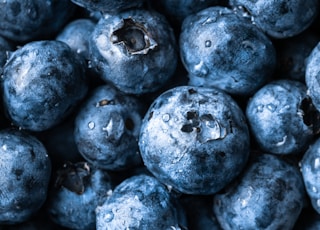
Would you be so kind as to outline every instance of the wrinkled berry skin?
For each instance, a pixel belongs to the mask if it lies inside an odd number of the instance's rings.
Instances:
[[[176,69],[178,56],[176,50],[176,42],[172,29],[166,20],[165,17],[153,11],[137,10],[131,10],[111,16],[107,15],[99,21],[93,32],[90,47],[91,65],[99,72],[102,79],[113,84],[120,90],[129,94],[142,94],[156,91],[162,87],[169,79],[173,74]]]
[[[312,205],[316,212],[320,214],[320,192],[319,194],[320,188],[319,182],[320,168],[320,139],[317,139],[309,148],[303,156],[303,157],[300,163],[301,165],[301,170],[304,181],[305,186],[309,197],[310,197]]]
[[[0,202],[0,224],[14,224],[21,223],[27,220],[39,210],[44,203],[47,197],[47,192],[51,171],[51,163],[46,150],[42,143],[34,137],[22,131],[11,129],[0,130],[0,176],[0,185],[1,183],[0,192],[1,197]]]
[[[249,153],[249,133],[245,118],[242,111],[231,97],[219,89],[185,86],[180,86],[171,89],[160,95],[151,105],[143,120],[140,133],[139,144],[141,155],[145,165],[159,180],[182,193],[200,195],[214,194],[221,189],[237,176],[245,166]]]
[[[53,40],[49,41],[37,41],[29,43],[14,52],[4,67],[2,82],[1,81],[3,101],[6,113],[15,125],[27,130],[36,131],[42,131],[50,128],[59,123],[72,111],[82,98],[86,95],[88,86],[84,73],[84,68],[82,63],[68,45],[62,42]]]
[[[18,43],[25,43],[32,40],[36,40],[50,36],[60,30],[61,28],[73,14],[75,7],[70,0],[45,0],[47,1],[39,0],[7,0],[0,2],[0,35]]]
[[[138,142],[139,133],[144,110],[142,105],[136,98],[124,94],[115,88],[108,85],[103,85],[95,89],[81,107],[76,117],[74,134],[77,147],[81,155],[89,162],[97,167],[112,170],[120,170],[139,165],[142,161],[139,153]]]
[[[261,87],[272,74],[276,66],[276,54],[273,45],[268,37],[249,22],[240,18],[230,9],[216,6],[218,7],[210,7],[186,18],[183,22],[180,37],[180,52],[183,63],[189,74],[189,85],[209,87],[217,87],[231,94],[244,95],[252,94],[260,87]]]
[[[72,50],[77,53],[83,57],[87,60],[89,59],[89,39],[93,30],[94,30],[95,24],[96,23],[91,20],[86,18],[82,18],[72,21],[63,28],[58,35],[57,34],[56,40],[64,42],[69,45]]]
[[[320,43],[318,43],[313,49],[307,59],[306,64],[305,81],[308,89],[308,93],[312,99],[313,103],[318,110],[320,111],[320,68],[319,64],[320,60]]]
[[[107,172],[93,167],[85,162],[79,162],[74,164],[70,163],[65,164],[62,168],[57,171],[55,187],[51,189],[47,199],[46,208],[50,218],[53,222],[61,226],[71,229],[86,230],[95,229],[96,223],[96,217],[95,210],[97,206],[102,204],[107,197],[112,193],[112,185],[110,177]]]
[[[248,0],[229,0],[229,4],[233,7],[239,8],[242,11],[246,11],[240,13],[245,15],[251,17],[254,24],[270,36],[277,39],[281,39],[291,37],[297,35],[309,27],[314,20],[318,14],[319,8],[319,2],[316,0],[290,0],[292,1],[282,0],[273,1],[267,0],[258,0],[254,1]]]
[[[305,151],[307,147],[313,139],[314,133],[312,116],[316,109],[314,108],[310,98],[307,94],[306,86],[300,82],[291,80],[277,80],[269,83],[260,89],[248,102],[246,110],[246,114],[251,131],[259,146],[263,150],[270,153],[281,154],[295,154]]]
[[[266,229],[270,230],[277,229],[289,230],[292,229],[300,214],[304,204],[305,192],[302,177],[297,166],[289,164],[282,159],[274,155],[268,154],[262,154],[254,157],[249,163],[242,175],[235,181],[227,187],[223,193],[219,193],[214,196],[214,201],[213,210],[223,230],[240,229]]]
[[[142,7],[144,0],[94,0],[70,0],[74,3],[82,7],[91,11],[99,11],[104,13],[108,13],[115,14],[129,9],[134,8]]]
[[[166,187],[153,177],[141,174],[137,176],[133,176],[125,180],[115,188],[111,196],[100,206],[96,209],[97,219],[97,230],[129,229],[149,230],[150,228],[155,229],[178,229],[179,219],[177,215],[177,211],[175,205],[176,202],[171,194]]]

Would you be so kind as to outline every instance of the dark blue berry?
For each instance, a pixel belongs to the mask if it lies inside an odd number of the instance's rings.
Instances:
[[[2,94],[4,106],[7,114],[14,124],[24,129],[35,131],[42,131],[48,129],[61,122],[76,106],[87,93],[87,82],[85,77],[83,64],[80,60],[67,44],[59,41],[40,41],[30,42],[14,52],[4,67],[1,85],[2,87]]]
[[[218,7],[210,7],[186,18],[183,23],[180,36],[180,52],[183,63],[189,74],[189,84],[194,86],[217,87],[231,94],[244,95],[252,94],[260,87],[271,77],[276,66],[276,54],[272,43],[268,37],[253,25],[249,22],[240,18],[230,9],[216,6]]]
[[[270,36],[278,39],[291,37],[299,34],[309,27],[318,15],[319,9],[319,2],[316,0],[280,0],[276,1],[264,0],[230,0],[229,3],[232,7],[238,8],[241,14],[245,15],[245,17],[251,17],[252,22]]]
[[[269,83],[260,89],[248,102],[246,114],[252,133],[258,144],[261,149],[268,152],[278,154],[285,154],[300,153],[306,150],[308,146],[313,139],[314,135],[317,130],[315,130],[318,113],[314,107],[310,98],[307,94],[307,88],[303,83],[291,80],[277,80]]]
[[[139,165],[141,162],[138,145],[138,140],[143,112],[143,106],[136,98],[122,93],[118,90],[108,85],[103,85],[95,89],[81,107],[77,115],[75,123],[75,141],[81,155],[89,162],[97,167],[113,170],[117,170],[129,168]]]
[[[7,39],[22,43],[30,42],[31,40],[35,40],[47,38],[58,32],[61,28],[73,14],[75,7],[70,0],[45,0],[47,1],[39,0],[5,0],[0,2],[0,35],[7,38]]]
[[[177,210],[174,204],[175,203],[174,198],[165,186],[159,182],[156,178],[142,174],[140,175],[131,177],[125,180],[115,188],[111,196],[100,206],[96,209],[97,217],[97,229],[137,229],[141,230],[156,229],[179,229],[179,219]]]
[[[180,86],[167,91],[162,94],[153,102],[145,116],[142,124],[139,141],[139,145],[142,157],[145,165],[159,180],[181,192],[189,194],[212,194],[220,190],[238,175],[245,166],[249,153],[249,132],[243,112],[232,98],[228,95],[220,90],[207,88],[186,86]]]
[[[102,79],[113,84],[123,92],[131,94],[140,94],[153,92],[161,88],[171,77],[176,69],[177,61],[176,43],[173,31],[164,16],[152,11],[140,10],[131,10],[111,16],[111,15],[102,18],[94,29],[90,45],[91,61],[92,67],[98,70]]]
[[[46,200],[51,171],[51,163],[46,150],[42,143],[35,137],[22,131],[14,129],[5,129],[0,131],[0,186],[0,224],[12,224],[21,223],[31,218],[42,206]]]
[[[296,165],[289,163],[277,156],[268,154],[262,154],[254,157],[248,164],[242,175],[225,189],[226,190],[215,195],[213,209],[216,216],[221,226],[224,230],[239,229],[279,229],[288,230],[292,229],[299,216],[304,205],[305,192],[302,177],[298,167]]]
[[[96,226],[96,218],[95,209],[105,201],[109,195],[111,195],[113,186],[110,178],[107,172],[102,170],[97,169],[85,162],[79,162],[77,163],[65,163],[62,168],[58,169],[55,178],[55,187],[50,190],[46,207],[50,217],[53,222],[61,226],[72,229],[94,230]]]

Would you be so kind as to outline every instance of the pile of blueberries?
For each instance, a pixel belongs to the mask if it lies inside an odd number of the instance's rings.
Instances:
[[[320,2],[316,0],[175,0],[0,0],[0,225],[0,229],[36,230],[40,229],[117,230],[255,230],[259,229],[278,230],[320,229]]]

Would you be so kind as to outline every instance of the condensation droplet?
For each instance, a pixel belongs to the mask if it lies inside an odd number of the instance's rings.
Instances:
[[[320,199],[318,199],[317,202],[317,206],[320,207]]]
[[[168,122],[170,119],[170,115],[169,114],[165,114],[162,116],[162,119],[164,122]]]
[[[114,216],[113,212],[111,211],[110,211],[107,213],[106,214],[104,218],[106,222],[109,222],[113,220]]]
[[[277,108],[276,105],[270,103],[270,104],[267,105],[267,109],[272,112],[274,112],[276,109]]]
[[[205,47],[208,47],[206,48],[211,47],[212,42],[210,40],[206,40],[205,43]]]
[[[257,112],[263,112],[264,108],[264,105],[258,105],[257,108]]]
[[[89,130],[90,128],[91,130],[95,128],[95,123],[91,121],[91,122],[88,123]]]
[[[316,187],[314,185],[312,188],[312,192],[317,193],[318,191]]]

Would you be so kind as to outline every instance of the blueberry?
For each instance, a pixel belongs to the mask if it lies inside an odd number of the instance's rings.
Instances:
[[[171,89],[161,94],[151,105],[143,120],[140,133],[139,144],[141,155],[145,165],[159,180],[172,187],[182,193],[203,195],[212,194],[220,190],[238,175],[245,166],[249,153],[249,132],[243,112],[231,97],[219,89],[185,86],[180,86]]]
[[[11,55],[4,68],[1,85],[4,105],[7,114],[14,124],[24,129],[35,131],[41,131],[46,130],[61,122],[75,107],[86,94],[88,88],[84,72],[83,64],[72,51],[69,46],[62,42],[53,40],[51,41],[36,41],[28,43],[16,51]]]
[[[99,21],[94,30],[90,44],[91,62],[93,68],[97,69],[100,74],[102,79],[113,84],[123,92],[131,94],[140,94],[153,92],[161,88],[172,76],[176,68],[178,56],[177,56],[175,39],[173,31],[164,16],[152,11],[140,10],[131,10],[111,16],[106,16]]]
[[[137,99],[132,96],[126,95],[122,93],[118,90],[108,85],[102,85],[95,89],[81,107],[76,117],[74,134],[76,144],[81,155],[89,162],[97,167],[112,170],[121,170],[141,164],[141,158],[139,154],[138,143],[138,138],[143,114],[144,110],[142,105]]]
[[[73,14],[75,7],[69,0],[61,0],[57,1],[53,0],[49,0],[45,1],[41,0],[6,0],[0,2],[0,35],[6,37],[7,39],[15,41],[19,43],[25,43],[34,40],[47,38],[58,32],[61,28]]]
[[[88,60],[89,58],[89,39],[93,30],[94,30],[95,24],[91,19],[84,18],[80,18],[70,22],[60,31],[56,38],[56,40],[64,42],[70,46],[72,50],[81,55],[86,59]]]
[[[226,230],[233,229],[292,229],[300,214],[304,203],[305,192],[302,177],[297,166],[284,160],[277,156],[269,154],[259,154],[252,159],[248,164],[242,175],[222,192],[215,195],[213,209],[216,216],[222,228]]]
[[[229,0],[229,4],[235,8],[239,9],[240,13],[245,15],[251,17],[254,24],[261,29],[267,34],[272,37],[277,39],[281,39],[285,38],[292,37],[299,34],[310,26],[317,16],[319,9],[319,2],[316,0],[281,0],[277,1],[263,0],[257,0],[253,1],[249,0]]]
[[[0,131],[0,176],[1,174],[0,181],[1,186],[0,189],[0,224],[15,224],[24,222],[33,216],[43,205],[47,197],[47,191],[49,183],[51,171],[51,163],[46,150],[42,143],[35,137],[22,131],[14,129],[5,129]]]
[[[246,114],[251,131],[260,148],[265,151],[277,154],[291,154],[304,152],[313,139],[317,125],[314,121],[317,121],[319,114],[314,107],[310,98],[307,94],[307,88],[303,83],[291,80],[277,80],[269,83],[260,89],[248,102]]]
[[[320,43],[318,43],[312,50],[309,55],[306,62],[305,81],[308,89],[308,93],[312,99],[315,106],[319,111],[320,109],[320,67],[318,64],[320,60]]]
[[[129,10],[127,9],[142,7],[144,3],[144,0],[115,0],[117,1],[111,0],[71,0],[71,1],[80,6],[91,11],[100,11],[104,13],[109,13],[116,14],[122,11]]]
[[[248,21],[238,17],[232,10],[225,7],[216,6],[207,8],[195,14],[189,16],[183,21],[180,37],[180,52],[183,63],[189,74],[189,84],[194,86],[217,87],[231,94],[244,95],[253,94],[258,88],[262,86],[273,73],[276,66],[276,55],[274,47],[272,43],[268,37]]]
[[[115,188],[111,196],[100,206],[96,209],[97,219],[97,230],[110,229],[137,229],[141,230],[154,229],[179,229],[179,220],[177,211],[174,205],[174,198],[165,186],[159,182],[156,178],[141,174],[143,175],[133,176],[125,180]]]
[[[82,229],[84,230],[95,229],[96,223],[96,219],[95,210],[97,206],[102,204],[107,197],[112,193],[113,186],[109,174],[105,171],[93,167],[89,164],[85,162],[79,162],[75,163],[65,163],[62,168],[58,169],[55,178],[55,187],[52,188],[49,193],[46,208],[52,221],[61,226],[72,229]]]

